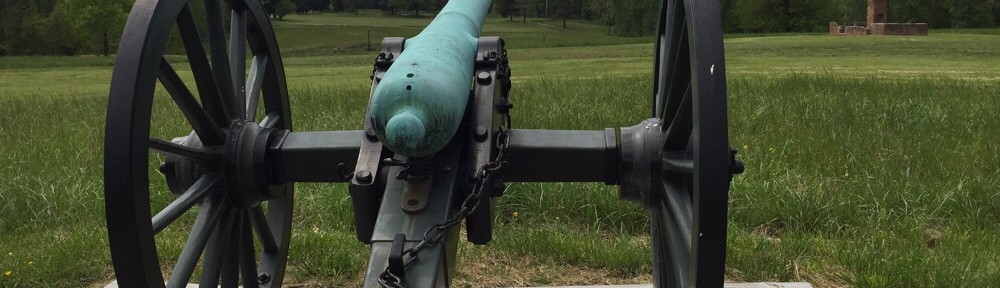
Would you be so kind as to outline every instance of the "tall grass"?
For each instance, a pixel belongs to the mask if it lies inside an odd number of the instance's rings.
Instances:
[[[1000,275],[996,265],[998,242],[995,238],[1000,217],[1000,177],[1000,139],[998,131],[1000,99],[994,83],[934,78],[903,79],[875,77],[849,78],[809,75],[776,78],[730,78],[731,134],[748,166],[747,173],[735,179],[731,194],[730,227],[730,267],[746,279],[802,279],[822,283],[842,283],[861,286],[987,286]]]

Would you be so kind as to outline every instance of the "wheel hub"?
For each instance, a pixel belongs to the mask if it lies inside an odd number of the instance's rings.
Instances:
[[[268,160],[268,148],[277,137],[277,130],[270,128],[263,128],[253,122],[247,121],[243,122],[234,122],[228,131],[223,164],[223,175],[225,175],[227,192],[234,204],[241,207],[248,208],[256,206],[259,202],[283,196],[285,190],[284,186],[274,181],[272,166]]]
[[[164,161],[159,167],[159,172],[165,176],[169,190],[176,196],[180,196],[199,179],[202,174],[204,174],[202,170],[210,167],[182,158],[167,156]],[[172,143],[196,149],[204,149],[205,146],[197,135],[192,131],[188,136],[178,137],[171,140]]]
[[[220,147],[206,147],[194,132],[187,136],[176,138],[171,142],[197,149],[223,149],[222,157],[220,163],[202,163],[169,156],[159,169],[165,176],[169,187],[173,194],[181,195],[203,174],[221,173],[225,183],[220,190],[213,193],[224,193],[233,205],[242,208],[251,208],[264,201],[284,196],[286,183],[280,183],[274,176],[272,162],[268,155],[268,149],[277,138],[279,130],[269,128],[263,128],[254,122],[244,121],[234,121],[226,131],[226,142]]]
[[[636,202],[648,208],[655,206],[658,191],[656,182],[663,177],[660,162],[660,152],[664,134],[660,127],[660,119],[650,118],[634,126],[621,128],[620,172],[618,181],[620,189],[619,197],[624,200]]]

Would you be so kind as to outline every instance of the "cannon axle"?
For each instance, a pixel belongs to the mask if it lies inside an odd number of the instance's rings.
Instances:
[[[363,287],[393,286],[428,287],[448,286],[454,272],[460,225],[464,222],[468,241],[483,245],[493,240],[494,198],[503,196],[507,182],[598,182],[619,186],[621,199],[638,203],[650,213],[653,278],[657,287],[721,287],[725,278],[728,195],[731,178],[745,169],[729,146],[725,69],[719,1],[663,0],[658,18],[650,112],[634,126],[591,131],[512,129],[511,72],[502,38],[479,37],[489,6],[489,0],[451,1],[420,37],[385,39],[372,73],[371,92],[362,131],[294,131],[285,76],[274,32],[260,0],[159,1],[137,0],[119,45],[109,97],[105,141],[105,204],[111,254],[119,286],[128,287],[183,287],[194,281],[205,287],[279,287],[283,284],[291,236],[295,182],[346,182],[353,207],[356,238],[372,247]],[[185,80],[166,56],[169,41],[180,41],[192,80]],[[163,249],[156,239],[187,234],[183,249]],[[176,104],[175,111],[154,107],[154,94]],[[179,130],[173,125],[162,125],[182,119],[190,126]],[[223,10],[231,13],[231,25],[224,24]],[[205,9],[191,9],[190,3],[203,3]]]

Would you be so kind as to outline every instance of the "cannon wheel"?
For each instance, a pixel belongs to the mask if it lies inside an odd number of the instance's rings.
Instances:
[[[718,1],[664,0],[661,4],[657,37],[654,78],[653,117],[659,120],[662,133],[662,148],[659,153],[662,172],[654,176],[650,205],[646,205],[651,211],[654,277],[657,287],[722,287],[724,282],[727,220],[727,207],[729,183],[736,164],[728,147],[725,72],[721,18]]]
[[[111,254],[119,287],[163,287],[166,275],[168,287],[184,287],[199,266],[201,287],[279,287],[284,274],[290,233],[293,196],[291,183],[279,183],[270,176],[271,163],[264,157],[267,148],[284,131],[291,130],[291,119],[283,68],[274,34],[260,1],[250,0],[204,0],[206,16],[195,18],[187,1],[139,0],[134,4],[120,42],[110,89],[105,136],[105,204]],[[187,119],[193,133],[173,139],[157,139],[150,136],[153,100],[157,79],[180,111],[179,115],[166,115],[166,119]],[[157,246],[156,235],[165,229],[189,235],[176,262],[161,263],[158,257],[166,248]],[[182,42],[194,81],[185,81],[174,67],[180,67],[181,58],[163,57],[171,37]],[[159,170],[165,176],[170,190],[150,183],[150,166],[166,158]],[[151,189],[155,197],[172,192],[173,200],[162,210],[151,213]],[[196,214],[193,224],[189,221],[175,221],[185,214]],[[232,13],[230,26],[224,23],[223,11]],[[204,45],[198,27],[205,28],[208,45]],[[199,26],[194,19],[207,19]],[[172,66],[168,58],[178,63]]]

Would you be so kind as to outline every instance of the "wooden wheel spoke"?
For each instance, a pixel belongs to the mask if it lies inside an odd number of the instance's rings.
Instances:
[[[227,47],[226,33],[219,0],[205,0],[206,12],[208,25],[210,52],[214,78],[223,96],[225,106],[229,111],[230,115],[234,117],[241,116],[243,111],[237,107],[242,107],[241,102],[237,98],[233,88],[233,82]]]
[[[679,97],[684,95],[682,89],[690,84],[690,53],[687,24],[682,1],[672,1],[676,4],[668,14],[672,14],[674,20],[670,27],[671,31],[667,35],[667,39],[669,44],[668,53],[670,57],[662,65],[666,65],[671,69],[664,74],[662,80],[666,89],[661,91],[661,105],[662,109],[657,117],[665,121],[672,117],[671,113],[675,113],[680,101]],[[663,125],[662,128],[666,129],[667,125]]]
[[[236,217],[229,235],[229,240],[228,245],[223,248],[225,250],[225,254],[222,267],[220,283],[220,287],[238,287],[240,267],[240,254],[242,243],[241,244],[242,235],[243,221],[245,221],[245,213],[238,211]]]
[[[690,53],[686,15],[683,1],[669,1],[665,17],[661,20],[667,25],[664,32],[660,39],[660,49],[657,53],[663,53],[656,58],[660,61],[657,76],[657,96],[658,100],[656,117],[663,121],[662,130],[671,124],[667,122],[677,109],[684,87],[690,83],[691,79],[689,74],[691,65]]]
[[[246,111],[247,115],[246,120],[255,121],[258,107],[259,98],[261,92],[262,84],[265,80],[265,72],[267,68],[268,57],[264,55],[254,56],[249,73],[250,76],[247,80],[246,98],[247,100]]]
[[[260,121],[260,126],[264,128],[275,128],[278,122],[279,123],[281,119],[280,115],[276,112],[271,112],[266,115],[264,119]]]
[[[161,232],[164,228],[172,223],[197,203],[201,201],[208,192],[216,189],[221,177],[218,175],[212,174],[202,176],[188,189],[161,211],[152,218],[152,225],[154,234]]]
[[[652,117],[662,119],[667,91],[666,87],[668,84],[668,71],[670,60],[671,43],[670,38],[673,26],[672,23],[668,23],[668,19],[673,19],[676,5],[669,5],[672,3],[661,2],[662,5],[667,7],[661,9],[658,15],[657,40],[655,47],[654,67],[654,91],[652,107],[653,109]]]
[[[226,253],[230,244],[230,238],[236,218],[236,210],[228,206],[222,220],[219,225],[216,226],[209,241],[204,257],[201,274],[199,282],[202,287],[217,287],[223,267]]]
[[[663,196],[659,204],[663,206],[659,208],[665,213],[669,212],[675,220],[676,224],[683,231],[675,231],[684,239],[690,240],[692,236],[692,232],[694,227],[692,219],[693,215],[693,204],[688,185],[683,183],[685,181],[667,180],[664,183]],[[690,241],[683,241],[685,245],[690,246]]]
[[[668,155],[661,159],[661,171],[681,174],[692,175],[694,171],[694,161],[690,158],[677,155],[668,151],[663,152]]]
[[[663,148],[669,150],[683,150],[687,146],[692,130],[693,119],[692,116],[692,87],[689,83],[679,103],[673,118],[668,124],[664,136],[664,143]]]
[[[262,206],[258,205],[249,212],[251,223],[261,243],[262,248],[265,253],[272,253],[277,251],[278,246],[264,212]]]
[[[149,149],[171,156],[190,159],[188,160],[211,163],[221,161],[221,152],[200,150],[154,138],[150,138],[148,143]]]
[[[228,122],[229,117],[229,111],[225,109],[225,105],[220,91],[215,81],[212,68],[206,55],[206,51],[199,35],[196,23],[188,4],[185,3],[177,19],[178,30],[184,44],[185,49],[204,108],[209,112],[218,125],[222,125]]]
[[[201,140],[207,145],[218,145],[224,143],[224,135],[209,115],[200,105],[172,67],[165,58],[161,58],[159,69],[158,78],[178,106]]]
[[[217,201],[213,200],[204,201],[197,219],[195,223],[167,284],[167,287],[185,287],[190,278],[199,259],[214,229],[215,228],[224,209],[221,199]]]
[[[665,79],[661,79],[665,73],[667,66],[662,62],[667,53],[666,36],[662,30],[658,36],[658,40],[655,49],[655,65],[657,65],[654,70],[654,82],[653,86],[654,90],[652,101],[652,117],[657,118],[662,118],[665,103],[666,87]]]
[[[652,212],[652,236],[654,255],[654,277],[659,284],[669,283],[664,287],[683,287],[688,282],[691,254],[692,229],[695,228],[692,221],[692,202],[685,185],[665,180],[661,197]]]
[[[229,56],[230,68],[233,89],[236,102],[233,104],[240,106],[238,117],[245,117],[246,100],[245,96],[247,92],[246,81],[246,59],[247,37],[247,10],[239,4],[232,12],[230,30]]]
[[[254,243],[253,229],[251,226],[251,219],[250,214],[253,212],[248,212],[245,216],[241,230],[242,234],[240,249],[240,265],[243,284],[243,288],[253,288],[258,287],[257,278],[257,264],[256,253]]]

